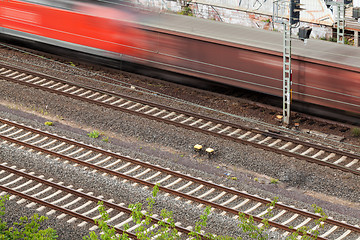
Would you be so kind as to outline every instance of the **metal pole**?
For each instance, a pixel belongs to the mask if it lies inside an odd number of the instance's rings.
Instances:
[[[283,124],[290,125],[290,113],[291,95],[292,75],[291,77],[292,72],[291,67],[291,26],[292,28],[291,21],[291,13],[289,9],[291,2],[288,0],[278,0],[273,2],[273,22],[280,23],[284,26],[283,39]],[[287,13],[289,13],[289,17],[287,20],[286,17]],[[281,13],[278,13],[280,9]]]
[[[344,44],[345,36],[344,38],[345,26],[345,8],[343,0],[342,2],[336,2],[337,12],[337,43]]]
[[[283,23],[284,28],[283,39],[283,123],[287,125],[291,124],[290,123],[290,115],[291,93],[291,83],[292,85],[291,78],[292,71],[291,68],[291,16],[289,16],[289,21]]]

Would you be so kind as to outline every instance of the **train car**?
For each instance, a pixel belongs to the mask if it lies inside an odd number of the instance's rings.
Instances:
[[[41,0],[26,0],[22,1],[12,0],[8,1],[1,1],[0,10],[0,32],[3,34],[44,43],[97,55],[121,59],[122,55],[126,55],[137,56],[145,51],[140,51],[144,42],[140,32],[133,25],[133,16],[122,9],[118,5],[101,3],[94,1]]]
[[[151,64],[156,67],[194,76],[234,86],[277,96],[282,97],[283,38],[282,33],[271,31],[249,28],[235,25],[183,16],[158,15],[137,24],[154,40],[152,45],[151,54],[147,56],[152,60]],[[310,104],[341,110],[340,114],[353,115],[360,120],[360,48],[318,40],[310,39],[305,45],[303,41],[293,39],[292,44],[292,99],[299,102],[303,109],[310,108]]]

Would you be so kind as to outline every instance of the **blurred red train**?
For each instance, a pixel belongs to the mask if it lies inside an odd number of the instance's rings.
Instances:
[[[193,77],[198,77],[207,81],[217,82],[281,97],[282,93],[282,35],[276,32],[266,31],[188,17],[162,14],[153,15],[135,13],[128,5],[129,1],[113,0],[3,0],[0,4],[0,31],[2,36],[9,36],[47,44],[108,58],[126,61]],[[360,49],[322,41],[310,40],[307,45],[293,41],[292,56],[293,81],[292,96],[303,110],[307,111],[314,106],[321,106],[338,110],[338,116],[347,114],[353,116],[359,123],[360,107]]]
[[[120,58],[121,54],[132,55],[140,55],[144,52],[139,50],[139,42],[144,43],[142,35],[140,31],[133,27],[133,17],[126,12],[105,3],[100,5],[93,1],[71,1],[49,0],[35,0],[25,1],[7,0],[0,3],[0,26],[3,33],[72,49],[105,56],[111,56]]]

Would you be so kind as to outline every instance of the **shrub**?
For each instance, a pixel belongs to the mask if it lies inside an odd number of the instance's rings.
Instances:
[[[30,219],[26,217],[21,217],[19,222],[13,223],[13,226],[8,226],[7,222],[3,221],[1,217],[0,218],[0,239],[13,239],[11,240],[20,239],[31,239],[48,240],[52,240],[57,239],[57,235],[56,230],[50,228],[42,229],[41,223],[48,219],[47,217],[43,216],[39,216],[38,214],[34,214]],[[6,215],[5,214],[5,201],[9,199],[9,194],[4,196],[0,196],[0,216]]]

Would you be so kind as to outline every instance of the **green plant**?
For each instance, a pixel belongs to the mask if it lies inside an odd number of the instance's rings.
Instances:
[[[188,6],[185,7],[184,8],[183,6],[182,11],[179,12],[180,16],[181,15],[193,16],[192,9]]]
[[[37,215],[39,214],[34,214],[30,219],[26,217],[21,217],[18,222],[14,222],[12,226],[8,226],[7,222],[3,221],[1,217],[0,218],[0,239],[13,239],[11,240],[20,239],[29,239],[50,240],[57,239],[57,234],[55,229],[49,228],[44,229],[40,224],[49,218],[42,216]],[[5,214],[5,201],[9,199],[9,195],[5,195],[0,197],[0,216],[6,215]]]
[[[146,199],[147,203],[147,210],[144,214],[142,203],[130,204],[129,207],[132,212],[131,214],[133,221],[137,226],[135,230],[137,238],[142,240],[155,239],[175,240],[180,239],[180,235],[176,230],[172,212],[165,210],[166,209],[161,210],[161,219],[156,223],[159,227],[154,229],[149,225],[152,222],[153,208],[155,204],[155,199],[159,190],[159,184],[156,184],[153,189],[152,196]],[[263,219],[260,224],[256,223],[253,216],[239,212],[239,222],[238,226],[252,239],[265,240],[269,237],[267,233],[270,226],[268,219],[273,216],[272,211],[278,201],[277,196],[272,202],[267,204],[266,212],[261,216]],[[104,207],[102,202],[98,202],[98,207],[101,217],[99,220],[94,220],[100,229],[101,238],[99,238],[95,232],[90,232],[88,237],[87,235],[82,239],[89,240],[97,240],[101,239],[114,240],[129,240],[128,236],[126,232],[129,228],[128,223],[124,227],[121,235],[116,236],[114,228],[110,228],[107,223],[109,216]],[[224,240],[238,240],[242,239],[241,237],[235,238],[228,236],[217,236],[210,233],[204,233],[202,228],[207,226],[208,217],[211,213],[211,207],[207,206],[200,217],[200,221],[196,222],[195,225],[194,230],[189,233],[190,239],[194,239],[199,240],[203,239]],[[287,239],[290,240],[300,239],[305,240],[316,240],[319,233],[317,230],[313,230],[308,227],[304,226],[291,234]],[[315,205],[312,205],[316,214],[317,212],[321,217],[315,221],[316,226],[323,228],[323,222],[327,220],[327,216],[321,208]]]
[[[356,128],[356,127],[351,130],[351,135],[355,137],[360,137],[360,128]]]
[[[302,240],[316,240],[319,234],[319,232],[316,228],[315,230],[310,228],[307,226],[303,226],[299,228],[288,237],[287,236],[286,240],[295,240],[299,239],[299,234],[300,235]],[[324,226],[323,222],[325,222],[328,217],[325,213],[321,207],[319,207],[315,204],[311,205],[314,209],[315,213],[321,214],[320,215],[321,217],[320,218],[315,220],[315,224],[320,228],[324,228]],[[291,229],[294,228],[290,226],[289,228]]]
[[[268,209],[267,207],[266,213],[261,217],[264,217],[261,225],[256,224],[254,221],[253,216],[248,216],[247,218],[245,213],[243,213],[239,212],[239,220],[240,222],[239,227],[241,227],[244,233],[247,233],[250,238],[260,240],[264,240],[268,239],[268,235],[266,232],[270,225],[269,226],[268,218],[273,216],[272,211],[272,210],[275,206],[279,198],[275,197],[273,201],[271,203],[267,204]]]
[[[337,38],[335,37],[328,37],[330,38],[324,37],[320,37],[320,40],[328,41],[333,42],[337,42]]]
[[[259,239],[264,240],[262,239],[267,239],[267,236],[265,232],[265,227],[267,227],[264,223],[260,228],[256,225],[254,220],[252,216],[246,217],[245,213],[239,213],[239,218],[240,222],[239,227],[241,227],[243,231],[243,232],[247,233],[249,237],[255,239]]]
[[[353,45],[354,44],[353,40],[346,38],[344,40],[344,44],[349,45]]]
[[[44,123],[46,126],[53,126],[53,122],[48,121]]]
[[[94,130],[94,131],[87,134],[90,138],[97,138],[101,135],[100,134],[99,132]]]
[[[200,216],[200,220],[202,221],[196,222],[195,226],[195,230],[189,233],[189,235],[196,239],[201,239],[201,231],[202,227],[206,227],[207,223],[207,220],[210,213],[211,207],[207,206],[204,211],[204,214]]]
[[[95,219],[95,224],[97,224],[101,230],[102,234],[101,239],[116,240],[128,240],[128,234],[125,232],[129,229],[129,225],[127,224],[124,225],[123,232],[120,236],[116,236],[115,228],[114,227],[110,228],[107,223],[107,220],[109,220],[109,216],[105,209],[104,205],[103,207],[103,202],[98,202],[98,209],[101,216],[101,218],[99,219]],[[84,238],[82,239],[89,240],[97,240],[99,239],[97,235],[93,230],[91,233],[90,231],[89,236],[82,237]]]
[[[279,181],[279,179],[277,179],[271,178],[270,181],[270,183],[275,184],[277,184]]]
[[[149,226],[152,220],[151,216],[153,215],[153,207],[155,203],[155,198],[159,190],[159,185],[155,185],[153,189],[152,196],[147,198],[146,200],[148,204],[146,213],[143,215],[142,209],[143,207],[141,203],[131,204],[130,203],[129,208],[132,212],[131,215],[134,223],[138,225],[138,226],[135,230],[138,239],[180,239],[178,232],[175,227],[175,223],[173,219],[172,213],[164,209],[161,212],[161,220],[156,223],[160,226],[156,231],[152,230]],[[94,221],[100,227],[102,231],[101,235],[101,239],[122,240],[128,239],[127,234],[125,233],[129,226],[127,223],[121,236],[116,237],[114,228],[109,228],[106,222],[109,218],[107,212],[106,212],[102,202],[98,202],[99,207],[98,208],[101,215],[101,219]],[[89,237],[88,235],[82,239],[91,240],[97,240],[99,239],[95,232],[91,232]]]
[[[258,182],[260,180],[258,178],[254,178],[254,181]]]
[[[109,141],[109,137],[105,137],[105,135],[102,139],[103,142],[108,142]]]

